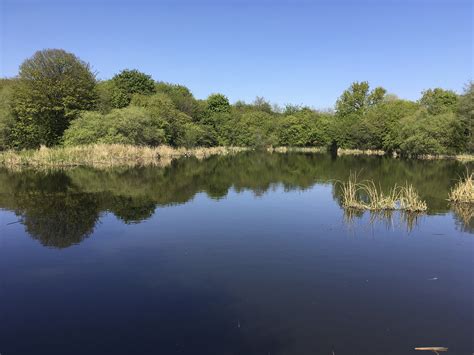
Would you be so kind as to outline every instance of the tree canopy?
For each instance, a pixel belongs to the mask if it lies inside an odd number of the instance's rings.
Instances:
[[[404,155],[435,154],[451,154],[474,151],[472,132],[474,105],[474,91],[472,82],[468,84],[461,95],[439,88],[425,90],[418,101],[401,100],[381,87],[371,88],[367,81],[353,82],[338,98],[333,111],[319,111],[306,106],[288,104],[282,109],[259,96],[252,102],[237,101],[233,105],[223,93],[214,93],[203,99],[196,99],[190,89],[183,85],[154,80],[151,76],[134,69],[122,70],[110,79],[97,82],[89,65],[72,54],[60,49],[47,49],[36,53],[22,64],[17,78],[0,80],[0,149],[17,148],[35,148],[41,145],[108,143],[122,143],[142,145],[202,146],[233,145],[257,147],[280,146],[310,146],[359,149],[379,149]]]
[[[42,144],[51,146],[59,143],[63,133],[71,121],[77,117],[80,111],[94,109],[96,104],[95,77],[88,64],[78,58],[74,54],[58,49],[46,49],[35,53],[32,57],[24,61],[20,67],[18,79],[13,86],[12,110],[16,120],[12,133],[12,145],[20,147],[36,147]]]

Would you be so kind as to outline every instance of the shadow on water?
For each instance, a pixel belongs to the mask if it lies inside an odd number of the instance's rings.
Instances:
[[[77,168],[69,170],[44,172],[0,170],[0,207],[16,213],[30,235],[45,246],[63,248],[79,243],[93,233],[96,224],[104,213],[110,212],[127,224],[138,223],[148,219],[154,214],[156,207],[187,203],[199,192],[205,192],[210,198],[217,199],[225,198],[231,188],[238,192],[249,190],[259,197],[277,185],[283,186],[286,191],[309,188],[319,183],[331,183],[333,187],[333,199],[341,205],[341,190],[336,181],[346,181],[351,171],[358,171],[360,179],[372,179],[386,191],[396,184],[412,183],[429,207],[428,214],[448,213],[450,209],[447,199],[449,190],[465,169],[464,165],[454,161],[407,161],[381,157],[353,156],[334,157],[328,154],[322,154],[247,152],[232,156],[216,156],[200,161],[190,158],[175,161],[165,169],[152,167],[97,170],[90,168]],[[473,206],[455,206],[452,210],[459,228],[465,231],[473,232]],[[397,217],[410,230],[416,225],[417,215],[401,213]],[[393,213],[371,213],[371,221],[382,220],[389,224],[393,222]],[[345,211],[346,219],[349,224],[362,213],[355,211]]]

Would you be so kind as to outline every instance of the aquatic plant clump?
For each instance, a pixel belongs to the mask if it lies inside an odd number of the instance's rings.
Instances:
[[[407,184],[401,187],[396,185],[390,189],[388,193],[384,193],[381,188],[376,186],[375,182],[371,180],[367,180],[362,182],[357,182],[357,174],[351,173],[347,182],[341,183],[342,189],[342,204],[344,208],[375,211],[398,210],[409,212],[423,212],[427,210],[426,202],[421,199],[412,185]]]
[[[466,203],[470,204],[474,203],[474,173],[467,173],[465,177],[458,182],[452,189],[449,195],[449,200],[454,203]]]

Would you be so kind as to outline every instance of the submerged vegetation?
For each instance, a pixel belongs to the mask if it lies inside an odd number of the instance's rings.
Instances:
[[[467,172],[464,178],[459,181],[452,189],[449,195],[449,200],[454,203],[459,204],[474,204],[474,177],[473,173],[469,173]]]
[[[410,212],[423,212],[427,210],[427,206],[425,201],[421,200],[413,186],[407,183],[405,186],[394,186],[389,189],[388,193],[382,191],[381,187],[376,185],[374,181],[370,180],[359,182],[357,174],[351,173],[348,180],[341,183],[342,189],[342,204],[344,208],[350,209],[375,211],[400,210]]]
[[[205,99],[196,99],[187,87],[155,80],[148,75],[137,70],[123,70],[108,80],[97,80],[89,65],[73,54],[59,49],[48,49],[37,52],[20,66],[18,77],[0,80],[0,150],[37,149],[44,145],[48,147],[105,144],[120,144],[145,146],[198,147],[235,146],[268,149],[281,152],[291,147],[303,150],[330,150],[341,154],[389,154],[411,157],[434,157],[474,152],[472,129],[474,105],[474,84],[469,82],[462,95],[439,88],[425,90],[416,102],[398,98],[381,87],[371,89],[368,82],[353,82],[341,95],[333,108],[323,111],[300,105],[276,106],[258,96],[252,103],[240,101],[231,104],[226,96],[220,93],[211,94]],[[31,153],[21,153],[24,159],[37,156]]]

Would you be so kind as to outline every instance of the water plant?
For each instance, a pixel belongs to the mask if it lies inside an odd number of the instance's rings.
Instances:
[[[375,211],[398,210],[409,212],[423,212],[427,210],[426,202],[421,199],[413,186],[407,183],[405,186],[395,186],[389,189],[388,193],[384,192],[381,187],[376,185],[374,181],[370,180],[359,182],[355,173],[350,173],[348,180],[341,183],[342,197],[342,204],[343,208]]]
[[[449,200],[454,203],[466,203],[470,204],[474,203],[474,174],[467,171],[463,179],[462,177],[451,190],[449,196]]]

